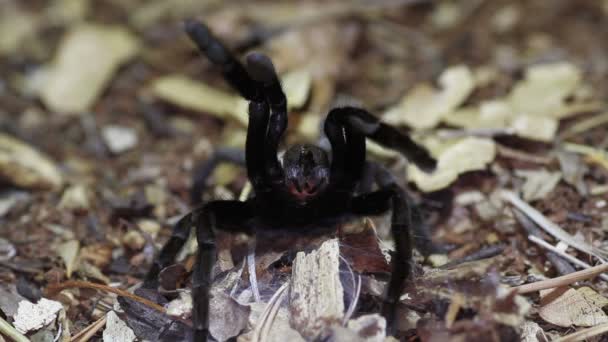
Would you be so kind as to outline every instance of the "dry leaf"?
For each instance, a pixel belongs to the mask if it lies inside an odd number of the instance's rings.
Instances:
[[[446,114],[443,120],[446,124],[470,129],[485,128],[503,129],[508,133],[535,140],[547,142],[551,142],[554,138],[558,128],[559,120],[572,114],[598,109],[602,107],[593,102],[581,102],[567,103],[566,101],[581,85],[581,71],[574,65],[564,62],[559,63],[535,65],[527,69],[525,79],[515,84],[510,94],[504,98],[499,98],[489,101],[483,102],[478,106],[473,106],[452,111]]]
[[[59,203],[59,208],[72,209],[86,209],[90,206],[88,194],[88,189],[84,185],[80,184],[71,186],[65,190]]]
[[[163,100],[188,109],[213,115],[223,119],[232,118],[246,127],[248,120],[248,102],[237,95],[226,92],[210,86],[203,82],[198,81],[179,75],[170,75],[156,79],[150,86],[152,93],[157,97]],[[306,102],[310,89],[311,82],[310,73],[303,68],[286,74],[281,78],[283,89],[288,100],[288,109],[298,108]]]
[[[559,115],[562,111],[566,98],[572,94],[580,85],[581,77],[581,70],[573,64],[565,62],[557,62],[559,63],[542,64],[529,67],[526,71],[525,79],[517,83],[514,87],[509,96],[509,101],[513,107],[516,115],[545,116],[559,118]]]
[[[485,169],[486,165],[494,160],[496,153],[496,148],[493,140],[472,137],[468,137],[458,141],[445,149],[437,156],[438,161],[437,168],[434,172],[429,174],[422,171],[412,164],[408,165],[408,173],[409,179],[415,183],[419,189],[425,192],[432,192],[446,187],[458,178],[458,175],[466,172]]]
[[[548,340],[542,328],[536,323],[532,321],[525,321],[521,328],[520,338],[522,342],[547,342]]]
[[[512,119],[511,126],[515,134],[522,137],[545,142],[551,142],[555,136],[558,128],[558,123],[557,119],[549,117],[544,117],[525,115],[518,115]]]
[[[169,75],[157,79],[152,83],[151,88],[154,95],[163,100],[185,108],[211,114],[223,118],[230,114],[235,119],[245,125],[248,117],[236,115],[237,111],[235,110],[239,101],[239,97],[209,86],[204,83],[196,81],[180,75]]]
[[[74,269],[76,269],[80,245],[80,242],[77,240],[69,240],[57,246],[56,251],[58,255],[62,258],[66,267],[66,275],[69,279]]]
[[[55,189],[60,187],[63,183],[63,177],[59,170],[53,162],[41,153],[30,146],[8,135],[0,133],[0,177],[19,187],[38,189]]]
[[[539,315],[546,321],[552,324],[563,327],[580,326],[588,327],[608,322],[608,317],[602,310],[600,305],[607,302],[598,299],[599,295],[589,288],[582,291],[569,288],[558,288],[540,291],[541,299],[541,306],[539,309]]]
[[[406,125],[419,130],[432,128],[439,124],[443,118],[463,103],[475,88],[475,81],[472,73],[468,67],[460,65],[448,68],[442,74],[439,79],[439,83],[442,89],[437,91],[427,84],[422,84],[415,87],[403,98],[401,102],[394,107],[388,110],[383,116],[383,120],[394,125]]]
[[[75,27],[65,36],[50,67],[48,78],[41,90],[41,98],[47,107],[56,112],[73,114],[85,112],[91,108],[118,68],[137,53],[138,41],[134,36],[122,27],[85,24]]]
[[[15,2],[8,1],[0,3],[0,55],[11,54],[17,52],[22,45],[23,41],[34,34],[36,30],[37,22],[36,17],[19,9]]]
[[[515,170],[515,174],[526,179],[526,180],[522,187],[523,195],[523,199],[528,202],[534,200],[545,198],[546,195],[552,191],[562,178],[561,172],[549,172],[545,169],[541,169],[539,170]]]

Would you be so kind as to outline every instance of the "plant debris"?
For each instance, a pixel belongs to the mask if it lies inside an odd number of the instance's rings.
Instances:
[[[427,174],[406,161],[399,152],[368,142],[367,161],[383,164],[411,198],[411,224],[418,247],[411,262],[411,275],[404,285],[393,331],[381,315],[394,245],[387,215],[361,218],[339,224],[324,236],[218,234],[217,264],[209,265],[214,276],[210,332],[217,340],[262,341],[301,341],[317,338],[340,341],[562,341],[603,340],[608,333],[608,185],[608,32],[603,28],[608,11],[605,1],[414,1],[338,2],[302,1],[232,3],[217,1],[0,1],[0,340],[33,341],[188,341],[192,336],[192,272],[197,245],[194,233],[174,264],[160,272],[158,289],[139,286],[177,220],[191,210],[192,175],[202,163],[228,149],[234,151],[245,148],[248,104],[222,81],[221,72],[198,55],[182,29],[184,19],[202,19],[239,59],[256,50],[272,57],[289,102],[289,125],[279,150],[292,143],[315,143],[327,149],[323,126],[327,111],[337,106],[361,106],[425,146],[438,161],[437,170]],[[246,199],[252,192],[245,169],[239,163],[219,165],[200,192],[201,200]],[[430,238],[438,248],[426,250]]]

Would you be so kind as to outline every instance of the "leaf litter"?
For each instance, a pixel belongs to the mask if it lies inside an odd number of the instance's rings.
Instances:
[[[198,57],[177,24],[188,15],[204,18],[240,56],[253,49],[268,52],[276,60],[290,104],[289,142],[318,139],[323,116],[332,105],[359,104],[423,142],[440,162],[436,173],[423,174],[398,154],[370,143],[368,158],[386,163],[405,182],[433,233],[433,239],[446,248],[426,257],[417,252],[413,276],[405,286],[396,330],[400,339],[485,340],[489,335],[499,340],[543,340],[544,335],[567,341],[590,339],[608,331],[605,312],[607,299],[606,273],[602,265],[608,249],[605,33],[579,18],[607,13],[600,1],[545,3],[471,1],[435,4],[381,2],[376,4],[254,3],[245,6],[180,0],[169,7],[161,1],[94,4],[89,1],[56,1],[46,4],[13,1],[0,2],[0,335],[14,339],[58,337],[63,340],[186,340],[191,333],[189,287],[194,247],[185,249],[180,262],[162,272],[162,291],[144,291],[133,287],[139,283],[174,222],[187,211],[191,170],[220,146],[244,147],[247,104],[224,86],[216,71]],[[213,336],[225,339],[300,340],[305,336],[324,336],[335,340],[389,341],[383,318],[366,314],[378,311],[388,268],[383,252],[391,248],[385,217],[341,227],[331,255],[340,256],[326,278],[302,271],[292,253],[306,251],[307,258],[327,248],[320,240],[270,239],[274,245],[258,237],[254,263],[247,267],[248,241],[244,237],[220,237],[221,264],[215,266],[218,314],[212,325]],[[319,280],[319,288],[303,288],[311,296],[309,312],[320,311],[329,296],[313,297],[322,288],[332,293],[342,286],[344,305],[330,320],[304,316],[298,300],[287,294],[299,278]],[[235,167],[217,169],[204,198],[235,198],[247,184],[245,174]],[[45,295],[35,306],[56,300],[53,310],[25,336],[13,327],[22,325],[16,305],[37,290]]]

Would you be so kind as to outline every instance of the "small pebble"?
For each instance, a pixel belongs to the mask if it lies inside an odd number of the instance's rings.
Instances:
[[[105,143],[111,152],[115,154],[119,154],[129,150],[133,148],[137,145],[138,139],[136,132],[132,128],[121,126],[109,125],[102,128],[102,135]]]

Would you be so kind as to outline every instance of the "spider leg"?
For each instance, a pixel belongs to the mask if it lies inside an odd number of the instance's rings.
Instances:
[[[412,223],[413,242],[419,252],[426,257],[434,253],[444,253],[445,249],[440,245],[433,243],[431,235],[431,231],[424,219],[423,213],[406,191],[404,194],[405,198],[410,206]],[[368,161],[365,165],[363,175],[359,184],[358,193],[367,193],[371,191],[373,183],[377,184],[379,188],[390,186],[397,183],[395,176],[383,165],[373,162]]]
[[[331,156],[330,183],[334,191],[340,193],[350,193],[354,190],[362,175],[365,162],[366,153],[365,146],[365,136],[350,124],[342,119],[344,112],[341,108],[330,111],[325,121],[324,127],[324,131],[331,145]]]
[[[258,83],[251,78],[242,64],[234,56],[211,32],[207,26],[195,20],[186,20],[184,24],[184,28],[189,37],[197,46],[200,51],[214,64],[220,67],[225,80],[246,99],[252,101],[258,101],[262,100],[262,94]]]
[[[211,157],[197,166],[194,172],[191,191],[190,195],[192,204],[196,205],[201,202],[202,193],[206,184],[206,181],[220,163],[230,163],[238,165],[245,165],[246,163],[245,153],[241,149],[226,147],[221,147],[216,149]]]
[[[395,244],[395,256],[391,259],[392,266],[392,270],[387,292],[385,302],[382,308],[382,315],[386,318],[388,327],[388,333],[393,333],[395,328],[395,320],[397,305],[400,298],[404,282],[411,273],[412,245],[410,230],[412,226],[411,209],[405,191],[395,184],[391,184],[383,187],[377,191],[360,195],[353,198],[351,210],[354,213],[361,215],[376,215],[384,212],[392,207],[391,230]]]
[[[220,67],[225,80],[246,99],[250,101],[249,106],[249,119],[245,152],[248,177],[257,193],[262,194],[270,187],[265,153],[262,153],[267,145],[267,131],[269,130],[270,110],[267,100],[268,94],[272,95],[272,104],[277,103],[275,93],[278,82],[269,81],[265,83],[252,78],[243,64],[235,57],[230,52],[211,32],[207,26],[195,20],[187,20],[185,24],[185,29],[189,36],[195,43],[200,51],[214,64]],[[251,57],[247,64],[257,76],[266,80],[267,76],[258,66],[258,59]],[[277,169],[278,160],[274,155],[275,161],[273,170]],[[199,200],[200,196],[194,192],[195,200]],[[281,107],[274,104],[273,108]],[[278,137],[276,144],[278,146]]]
[[[196,233],[199,249],[192,279],[193,314],[194,342],[206,341],[209,331],[209,306],[212,270],[216,257],[216,243],[214,230],[217,229],[234,233],[238,232],[252,234],[251,230],[246,228],[245,221],[251,218],[253,214],[248,202],[230,201],[213,201],[192,213],[192,222],[196,229]]]
[[[274,67],[270,58],[260,53],[252,53],[247,56],[247,69],[252,78],[262,85],[263,93],[272,113],[269,119],[264,150],[265,165],[270,182],[274,183],[283,179],[283,170],[277,156],[278,148],[282,136],[287,127],[288,122],[287,115],[287,101]]]
[[[143,287],[152,288],[158,286],[157,278],[160,271],[174,262],[174,258],[183,246],[189,235],[192,226],[196,227],[196,233],[199,250],[194,268],[192,280],[193,284],[192,290],[193,304],[193,323],[195,334],[194,342],[207,341],[209,318],[209,293],[212,281],[212,269],[215,263],[216,253],[215,230],[227,231],[233,233],[238,232],[250,234],[252,233],[244,223],[253,216],[249,202],[231,201],[212,201],[194,210],[180,219],[175,226],[171,237],[162,249],[156,261],[146,276]]]
[[[158,285],[158,277],[160,272],[165,268],[171,265],[174,261],[176,256],[186,242],[190,234],[190,230],[192,225],[192,212],[191,212],[181,218],[174,226],[171,236],[162,248],[159,254],[153,263],[146,275],[142,287],[147,288],[156,288]]]
[[[417,144],[407,135],[403,134],[393,127],[383,123],[367,111],[359,108],[351,107],[334,108],[328,115],[328,121],[334,112],[335,120],[341,121],[343,125],[352,127],[366,136],[382,145],[398,151],[422,169],[426,171],[431,171],[435,169],[436,165],[436,161],[431,156],[427,149]]]

